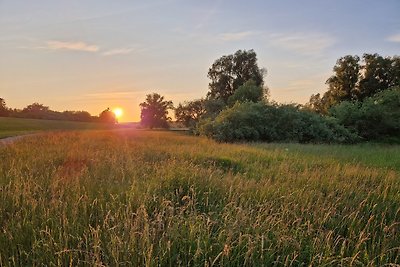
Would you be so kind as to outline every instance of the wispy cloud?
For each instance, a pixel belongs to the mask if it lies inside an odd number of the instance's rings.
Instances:
[[[80,42],[68,42],[52,40],[46,42],[46,47],[42,47],[47,49],[56,50],[69,50],[78,51],[91,52],[95,52],[99,51],[99,47],[96,45],[91,45],[84,42],[78,41]]]
[[[254,31],[241,31],[243,32],[226,33],[220,34],[219,37],[221,40],[226,41],[237,41],[242,40],[250,36],[252,36],[256,34],[256,32]]]
[[[40,45],[26,46],[21,46],[18,48],[24,49],[45,50],[78,51],[96,53],[105,56],[109,56],[129,54],[135,52],[141,52],[147,50],[147,48],[143,47],[136,46],[132,46],[120,48],[111,48],[108,50],[104,49],[100,49],[99,45],[93,44],[89,44],[85,42],[81,41],[66,41],[50,40],[43,42],[45,43]]]
[[[270,42],[274,45],[297,53],[309,55],[316,55],[320,54],[325,50],[333,45],[337,41],[331,36],[326,34],[318,33],[296,33],[294,34],[273,34],[269,36]]]
[[[400,32],[399,34],[395,34],[390,36],[386,39],[387,41],[400,43]]]
[[[102,54],[106,56],[118,55],[129,54],[134,51],[134,48],[123,48],[119,49],[114,49],[107,51],[106,51]]]
[[[105,56],[122,55],[129,54],[137,52],[142,52],[148,49],[144,48],[143,46],[142,48],[138,47],[125,47],[127,48],[122,48],[112,49],[104,52],[101,54]]]

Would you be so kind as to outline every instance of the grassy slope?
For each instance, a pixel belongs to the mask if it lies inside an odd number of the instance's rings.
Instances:
[[[400,145],[374,144],[370,144],[366,143],[357,145],[324,145],[302,144],[273,144],[261,143],[259,144],[253,144],[257,147],[264,148],[270,150],[276,149],[294,154],[300,157],[307,157],[311,160],[315,160],[319,158],[331,159],[354,164],[362,164],[366,166],[386,168],[392,169],[400,171]]]
[[[76,122],[66,121],[48,120],[28,119],[16,118],[0,117],[0,138],[32,133],[40,131],[57,130],[66,130],[89,129],[104,129],[110,126],[97,123]]]
[[[357,163],[368,149],[364,147],[358,152],[352,152],[355,147],[333,146],[316,150],[308,146],[292,145],[287,152],[285,145],[264,146],[217,144],[209,140],[171,133],[122,130],[58,133],[23,139],[10,146],[0,147],[0,225],[2,232],[0,236],[0,265],[77,265],[180,266],[244,266],[281,266],[286,265],[341,266],[378,266],[400,262],[400,194],[399,171],[390,169],[395,159],[387,158],[386,165],[370,166],[367,160],[362,164]],[[392,148],[376,146],[370,153],[384,155]],[[329,150],[336,151],[337,158],[330,156]],[[316,156],[318,150],[324,151]]]

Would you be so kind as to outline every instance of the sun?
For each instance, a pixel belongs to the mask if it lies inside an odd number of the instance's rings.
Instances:
[[[116,117],[116,118],[120,118],[123,114],[123,110],[120,108],[115,108],[113,111]]]

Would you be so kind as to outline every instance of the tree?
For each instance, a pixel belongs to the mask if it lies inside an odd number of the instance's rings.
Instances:
[[[2,98],[0,98],[0,115],[1,117],[5,117],[9,115],[9,110],[6,105],[5,100]]]
[[[336,64],[333,69],[335,74],[329,78],[326,82],[329,87],[328,89],[335,98],[336,101],[339,102],[347,100],[356,100],[358,95],[358,90],[357,86],[358,84],[360,67],[359,65],[360,57],[348,55],[337,60]]]
[[[72,121],[91,122],[93,119],[89,112],[85,111],[63,111],[61,115],[62,119]]]
[[[215,61],[210,68],[208,72],[208,77],[212,80],[209,84],[210,91],[208,92],[207,97],[213,99],[219,99],[227,103],[229,97],[233,95],[236,90],[247,81],[253,80],[256,86],[263,86],[264,82],[263,77],[265,73],[265,70],[258,67],[256,54],[253,49],[248,51],[244,50],[238,50],[235,54],[231,55],[223,56]]]
[[[367,97],[370,97],[379,92],[389,88],[400,84],[400,57],[383,57],[377,54],[363,54],[364,65],[362,67],[362,74],[360,82],[360,94],[359,101]]]
[[[261,86],[257,86],[255,82],[253,80],[249,80],[238,88],[234,93],[233,95],[228,98],[228,103],[231,107],[232,106],[237,102],[258,102],[263,100],[264,96],[264,91],[262,87]]]
[[[40,119],[44,119],[48,118],[51,112],[51,111],[48,106],[44,106],[43,104],[40,104],[36,102],[32,104],[31,104],[24,108],[21,112],[23,117],[28,118]]]
[[[362,137],[366,140],[374,140],[378,141],[387,140],[400,142],[400,87],[394,87],[392,88],[378,93],[370,97],[365,98],[362,102],[357,101],[355,102],[345,101],[334,107],[330,111],[331,115],[338,119],[339,123],[354,130]]]
[[[168,128],[168,122],[172,119],[168,115],[168,109],[173,109],[173,105],[172,101],[168,101],[164,100],[164,96],[162,96],[156,93],[147,94],[145,102],[140,103],[141,111],[141,124],[146,127],[153,128]]]
[[[194,127],[197,122],[199,121],[200,117],[204,115],[206,111],[205,106],[205,100],[203,99],[199,99],[201,100],[197,100],[186,102],[183,104],[179,104],[175,109],[175,116],[177,121],[182,123],[187,127]]]
[[[320,94],[312,95],[309,102],[306,106],[320,113],[327,114],[330,108],[344,101],[361,101],[391,87],[400,85],[400,57],[396,56],[392,57],[383,57],[377,54],[364,54],[361,62],[359,57],[348,55],[337,60],[336,64],[333,69],[334,73],[327,81],[328,89],[322,96]]]
[[[113,124],[117,123],[117,120],[115,115],[114,112],[111,111],[110,108],[107,108],[99,114],[99,121],[103,123],[108,123]]]

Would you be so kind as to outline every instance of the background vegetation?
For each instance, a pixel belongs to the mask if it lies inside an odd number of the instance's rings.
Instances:
[[[91,122],[98,122],[114,124],[118,121],[117,120],[115,114],[108,108],[103,111],[97,116],[92,116],[89,112],[83,111],[66,111],[60,112],[51,110],[49,107],[42,104],[36,103],[31,104],[21,110],[17,109],[8,108],[4,99],[0,97],[0,117],[28,118],[31,119],[58,120],[68,121]]]
[[[312,95],[309,102],[305,105],[289,104],[280,104],[269,101],[268,96],[269,91],[264,82],[265,69],[258,67],[256,54],[253,50],[245,51],[239,50],[235,54],[224,56],[216,60],[209,70],[208,75],[210,79],[209,91],[205,99],[191,101],[179,105],[175,112],[176,118],[195,133],[210,137],[218,141],[231,142],[238,141],[299,142],[322,143],[351,143],[364,141],[383,142],[393,143],[400,142],[400,60],[399,56],[389,57],[383,57],[377,54],[364,54],[362,62],[358,56],[349,55],[339,59],[333,69],[334,74],[327,81],[328,89],[321,98],[320,94]]]

